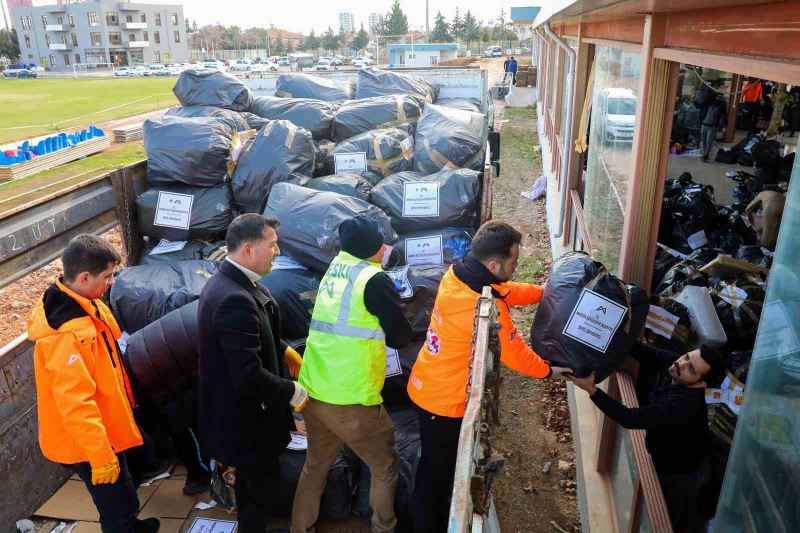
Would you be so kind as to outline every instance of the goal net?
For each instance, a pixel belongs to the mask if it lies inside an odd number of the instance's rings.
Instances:
[[[80,63],[72,65],[74,78],[85,77],[100,77],[113,76],[118,67],[113,63]]]

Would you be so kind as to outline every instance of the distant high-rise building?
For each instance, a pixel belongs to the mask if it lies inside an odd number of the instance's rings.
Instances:
[[[382,22],[384,18],[382,14],[374,13],[370,13],[368,17],[368,24],[370,33],[374,33],[377,26]]]
[[[354,16],[352,13],[342,12],[339,15],[339,29],[341,33],[349,34],[355,31],[355,25]]]

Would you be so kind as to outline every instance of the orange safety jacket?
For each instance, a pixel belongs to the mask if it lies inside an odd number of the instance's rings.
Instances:
[[[743,87],[742,92],[742,98],[744,102],[751,103],[758,102],[763,99],[763,87],[761,81],[752,82],[746,82]]]
[[[456,276],[452,265],[443,278],[436,299],[426,340],[411,371],[407,388],[411,400],[420,407],[436,415],[459,418],[464,415],[468,391],[470,348],[473,331],[473,322],[478,294]],[[535,378],[544,378],[550,375],[550,366],[527,345],[512,321],[509,307],[535,304],[541,299],[542,287],[527,283],[505,282],[491,287],[495,290],[500,324],[501,361],[513,370]]]
[[[35,342],[34,367],[36,382],[40,447],[45,457],[57,463],[72,464],[88,461],[94,468],[108,464],[118,453],[142,444],[142,437],[132,414],[133,397],[116,341],[122,335],[112,313],[102,301],[81,297],[57,280],[36,304],[28,323],[28,337]]]

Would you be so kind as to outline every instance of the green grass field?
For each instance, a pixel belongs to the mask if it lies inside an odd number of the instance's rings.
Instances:
[[[177,78],[171,77],[148,78],[58,79],[0,79],[0,143],[41,135],[71,127],[97,123],[155,110],[178,104],[171,90]]]

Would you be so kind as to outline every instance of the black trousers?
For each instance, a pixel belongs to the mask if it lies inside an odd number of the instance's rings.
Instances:
[[[418,412],[421,444],[421,455],[415,478],[412,512],[412,524],[414,533],[433,533],[446,532],[447,528],[456,464],[457,450],[462,418],[455,418],[439,416],[417,407]]]
[[[236,466],[236,477],[234,487],[237,511],[237,533],[264,533],[269,518],[274,515],[280,481],[280,470],[277,457],[272,458],[265,458],[263,463],[258,465]]]
[[[70,469],[84,481],[96,507],[99,513],[101,528],[104,533],[134,533],[134,527],[137,522],[136,516],[139,511],[139,503],[135,486],[128,467],[125,454],[120,452],[117,456],[120,467],[120,474],[117,482],[110,484],[104,484],[92,485],[91,465],[87,462],[69,465]]]
[[[676,532],[701,533],[707,531],[705,521],[700,515],[698,505],[700,488],[708,481],[710,470],[709,461],[707,460],[695,470],[683,473],[669,474],[658,472],[658,476],[673,527]]]

